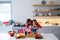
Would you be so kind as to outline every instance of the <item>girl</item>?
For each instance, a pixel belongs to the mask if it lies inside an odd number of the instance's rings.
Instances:
[[[33,18],[33,27],[41,28],[43,27],[39,24],[38,23],[35,18],[34,20]]]
[[[38,28],[42,28],[42,26],[38,24],[38,23],[34,18],[33,20],[33,27],[32,25],[31,30],[34,34],[36,32]]]

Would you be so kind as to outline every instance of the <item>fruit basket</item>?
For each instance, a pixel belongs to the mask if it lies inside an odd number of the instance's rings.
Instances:
[[[8,34],[9,32],[10,37],[15,37],[13,38],[19,39],[30,38],[41,39],[43,39],[43,36],[40,34],[36,33],[32,33],[32,32],[27,35],[24,34],[26,33],[16,33],[13,31],[9,31]]]
[[[25,34],[23,33],[17,33],[19,34],[15,34],[15,38],[17,39],[21,38],[25,38]]]

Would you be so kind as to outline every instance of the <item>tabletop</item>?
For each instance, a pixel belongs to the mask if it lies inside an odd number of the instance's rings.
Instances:
[[[30,38],[18,39],[14,38],[16,37],[9,37],[11,36],[7,33],[0,33],[0,40],[59,40],[54,34],[50,33],[41,33],[41,34],[43,37],[43,39],[40,39]]]

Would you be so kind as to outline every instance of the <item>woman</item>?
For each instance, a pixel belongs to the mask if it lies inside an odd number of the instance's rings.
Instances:
[[[31,32],[32,20],[31,19],[27,19],[26,22],[25,31],[25,35],[28,35],[26,34]]]
[[[31,19],[27,19],[26,22],[26,28],[30,28],[28,27],[31,26],[33,21]]]

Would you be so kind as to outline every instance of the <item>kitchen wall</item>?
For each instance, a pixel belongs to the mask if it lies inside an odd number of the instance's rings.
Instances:
[[[24,21],[28,18],[32,18],[33,16],[33,11],[32,13],[33,8],[32,3],[33,5],[34,0],[13,0],[12,3],[12,19],[16,21],[18,21],[24,23],[26,22]]]
[[[41,4],[41,2],[42,0],[0,0],[0,1],[12,1],[12,18],[14,21],[22,22],[22,23],[25,23],[27,18],[31,18],[31,19],[34,19],[33,15],[34,15],[33,10],[35,8],[32,6],[33,4]],[[44,22],[48,20],[47,18],[45,19],[44,18],[40,18],[40,17],[36,18],[38,22],[42,21],[43,22],[44,21]],[[53,1],[55,1],[56,3],[60,4],[60,0],[53,0]],[[46,0],[46,3],[49,4],[50,1],[52,1],[52,0]],[[60,20],[59,18],[55,17],[56,20],[55,21],[57,22],[57,20]],[[50,18],[50,21],[54,19]],[[59,23],[60,21],[58,21]],[[57,19],[56,18],[57,18]],[[42,20],[43,20],[43,21]]]
[[[20,22],[25,23],[27,18],[29,18],[34,19],[33,14],[34,14],[33,11],[34,7],[31,5],[38,3],[36,4],[41,4],[41,1],[43,0],[12,0],[12,18],[15,22],[16,21]],[[54,1],[59,4],[60,4],[60,0],[53,0]],[[49,4],[50,1],[53,1],[51,0],[47,0],[45,1]],[[37,19],[37,18],[36,17],[36,19]],[[40,18],[40,20],[41,20],[41,19]],[[45,20],[46,20],[46,19],[45,18]]]

